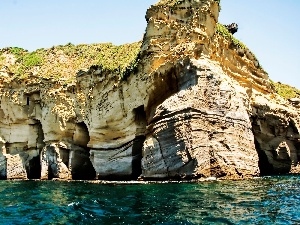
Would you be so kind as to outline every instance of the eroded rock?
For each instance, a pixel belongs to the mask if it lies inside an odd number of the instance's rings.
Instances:
[[[219,5],[215,0],[186,1],[166,5],[162,0],[147,10],[146,19],[148,23],[136,65],[133,70],[127,70],[126,79],[120,80],[120,70],[110,71],[94,65],[78,72],[75,84],[63,84],[59,81],[34,77],[28,80],[5,80],[9,75],[0,77],[3,81],[0,90],[0,179],[18,179],[137,179],[185,179],[214,177],[221,178],[242,178],[268,174],[299,173],[300,139],[299,135],[300,119],[298,100],[286,101],[274,93],[267,74],[260,66],[253,53],[239,46],[234,46],[229,39],[215,31],[219,12]],[[67,61],[60,53],[60,60]]]

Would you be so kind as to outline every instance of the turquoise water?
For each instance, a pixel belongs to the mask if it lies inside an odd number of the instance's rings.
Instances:
[[[293,176],[262,178],[244,181],[219,181],[196,183],[171,183],[149,184],[97,184],[82,182],[35,181],[0,181],[0,224],[134,224],[258,224],[300,224],[300,177]]]

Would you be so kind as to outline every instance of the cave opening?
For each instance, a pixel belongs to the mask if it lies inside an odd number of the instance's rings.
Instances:
[[[40,179],[41,177],[41,164],[40,155],[42,150],[45,145],[44,140],[44,134],[41,122],[37,120],[34,126],[37,133],[36,146],[36,150],[38,151],[38,155],[32,158],[28,163],[28,165],[26,165],[27,178],[30,179]]]
[[[27,176],[28,179],[40,179],[41,177],[41,171],[40,156],[35,156],[37,157],[33,157],[29,162],[29,164],[26,168]]]
[[[132,165],[132,179],[136,180],[142,173],[142,168],[141,164],[142,158],[142,152],[143,144],[145,140],[145,134],[147,123],[146,117],[146,113],[143,105],[134,109],[133,111],[135,115],[136,133],[135,140],[134,138],[132,149],[132,158],[133,156]]]
[[[29,106],[30,104],[30,97],[27,96],[26,99],[26,105]]]
[[[87,147],[88,143],[89,143],[90,139],[89,131],[87,126],[84,122],[80,122],[75,125],[75,130],[73,138],[74,144],[75,145],[72,149],[70,154],[72,173],[72,179],[75,180],[92,180],[96,178],[96,172],[94,168],[90,159],[90,148]]]
[[[250,119],[252,126],[252,131],[254,138],[254,143],[255,147],[258,157],[258,165],[260,172],[260,176],[263,176],[270,175],[274,174],[274,170],[273,165],[269,162],[268,157],[266,153],[261,146],[260,142],[258,139],[261,134],[261,129],[259,121],[258,123],[259,119],[255,116],[251,116]]]
[[[258,164],[260,172],[260,176],[265,176],[272,175],[274,174],[274,170],[273,165],[269,163],[268,158],[266,154],[261,148],[258,141],[257,141],[255,137],[254,142],[255,146],[258,156],[259,159]]]

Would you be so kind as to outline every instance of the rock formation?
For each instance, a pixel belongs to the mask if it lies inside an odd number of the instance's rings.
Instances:
[[[225,26],[231,34],[233,34],[237,32],[238,30],[238,25],[236,23],[232,23],[228,25],[225,25]]]
[[[148,9],[146,16],[148,24],[137,59],[119,80],[121,70],[106,70],[99,66],[93,66],[87,71],[78,71],[75,83],[62,84],[61,80],[41,79],[42,74],[31,75],[25,79],[13,79],[10,71],[1,69],[0,110],[0,136],[1,140],[0,165],[0,177],[4,179],[122,179],[188,179],[204,177],[244,178],[267,174],[298,172],[300,156],[300,116],[299,105],[293,100],[289,102],[276,94],[266,72],[262,69],[254,55],[231,36],[218,31],[219,2],[214,0],[192,0],[170,1],[162,0]],[[14,65],[13,58],[6,56]]]

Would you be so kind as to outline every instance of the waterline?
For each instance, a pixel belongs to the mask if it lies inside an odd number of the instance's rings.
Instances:
[[[118,182],[103,184],[85,182],[37,181],[0,181],[0,224],[134,224],[294,224],[300,222],[299,208],[300,198],[298,194],[300,190],[300,177],[294,176],[285,176],[281,177],[269,177],[250,180],[232,181],[218,181],[191,183],[164,182],[160,183],[138,183]],[[126,183],[131,185],[123,185]]]

